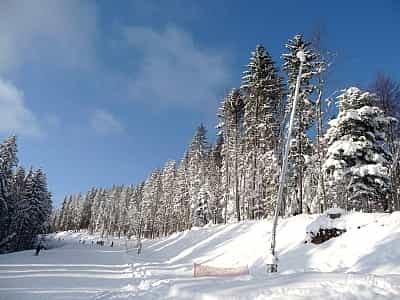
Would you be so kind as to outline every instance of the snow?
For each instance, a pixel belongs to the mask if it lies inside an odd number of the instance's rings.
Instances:
[[[306,60],[305,54],[304,51],[301,50],[296,53],[296,57],[302,62],[304,63]]]
[[[356,120],[361,121],[361,118],[359,113],[358,110],[350,110],[340,114],[341,119],[340,121],[341,123],[348,122],[350,120]]]
[[[336,207],[332,207],[334,208],[328,208],[330,209],[326,210],[324,214],[327,215],[336,214],[345,215],[346,213],[346,211],[344,209]]]
[[[349,140],[347,141],[340,140],[336,141],[329,147],[328,152],[330,154],[337,153],[342,150],[344,156],[352,156],[356,153],[361,150],[365,147],[362,142]]]
[[[352,173],[358,176],[363,177],[370,175],[375,176],[387,176],[389,172],[388,168],[385,167],[380,164],[365,164],[367,165],[356,166],[351,168]]]
[[[58,247],[43,251],[36,257],[29,251],[0,255],[0,299],[33,299],[192,299],[258,299],[400,299],[400,211],[392,214],[377,213],[373,214],[349,213],[340,218],[347,232],[320,245],[304,244],[304,238],[312,223],[324,216],[318,215],[301,215],[279,220],[277,243],[279,259],[279,273],[267,275],[265,263],[269,258],[270,235],[272,224],[271,220],[250,221],[225,225],[214,225],[174,234],[165,238],[154,240],[144,240],[142,253],[139,257],[132,248],[135,243],[130,241],[126,252],[124,239],[114,239],[114,247],[110,248],[110,239],[103,247],[92,245],[90,239],[99,239],[86,233],[63,232],[53,235]],[[204,264],[208,266],[230,268],[249,265],[250,275],[235,277],[193,277],[193,263]],[[80,243],[79,239],[86,239],[85,244]]]
[[[306,227],[306,231],[307,235],[306,241],[310,241],[312,237],[313,236],[317,235],[321,229],[335,229],[346,230],[346,218],[343,216],[339,218],[332,219],[327,215],[334,214],[338,214],[342,215],[344,212],[342,209],[338,208],[332,208],[328,210],[327,210],[324,215],[322,215],[317,218]]]
[[[346,211],[342,208],[334,207],[326,210],[324,214],[318,217],[306,227],[306,231],[307,235],[306,240],[310,242],[311,235],[315,235],[322,229],[334,229],[347,230],[348,227],[353,227],[354,221],[359,223],[358,219],[354,220],[356,215],[352,214],[349,216],[346,215]],[[338,215],[341,217],[332,219],[329,215]],[[363,221],[360,222],[363,223]]]
[[[361,92],[361,90],[357,87],[349,87],[346,91],[346,93],[351,94]]]

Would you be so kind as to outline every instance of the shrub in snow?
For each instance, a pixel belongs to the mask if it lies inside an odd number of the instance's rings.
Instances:
[[[320,216],[314,221],[307,226],[306,231],[307,236],[305,242],[306,243],[310,242],[315,244],[319,244],[324,242],[332,238],[340,235],[346,231],[345,221],[341,217],[346,212],[342,209],[338,208],[331,208],[325,212],[325,214]]]
[[[339,102],[339,114],[337,118],[329,122],[330,126],[325,137],[328,147],[327,156],[323,166],[327,176],[331,202],[350,210],[365,211],[365,212],[384,211],[389,207],[387,199],[390,186],[389,166],[391,161],[391,157],[384,147],[385,136],[390,120],[376,105],[376,96],[368,92],[364,92],[357,88],[351,87],[338,96]]]

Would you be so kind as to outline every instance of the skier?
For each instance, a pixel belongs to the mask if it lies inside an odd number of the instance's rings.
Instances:
[[[137,254],[140,255],[141,254],[142,244],[141,239],[138,239],[137,244]]]
[[[40,251],[40,250],[44,248],[41,244],[42,243],[39,243],[36,248],[35,256],[38,256]]]

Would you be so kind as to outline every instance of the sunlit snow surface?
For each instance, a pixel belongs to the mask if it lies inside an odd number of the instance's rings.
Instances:
[[[90,243],[91,237],[83,233],[58,233],[55,238],[63,238],[59,247],[41,252],[39,256],[33,256],[33,251],[27,251],[0,256],[0,299],[187,299],[193,300],[236,299],[400,299],[400,213],[390,214],[367,214],[355,213],[344,216],[347,233],[320,245],[303,244],[307,227],[318,215],[304,215],[280,220],[277,239],[280,261],[278,274],[265,274],[265,266],[269,245],[271,222],[266,220],[227,225],[211,226],[175,234],[167,238],[144,242],[142,254],[138,257],[133,249],[126,252],[124,240],[115,239],[115,247],[111,248],[108,241],[103,248]],[[192,262],[222,267],[249,266],[251,275],[232,278],[193,278]],[[81,238],[87,239],[85,245],[78,243]]]

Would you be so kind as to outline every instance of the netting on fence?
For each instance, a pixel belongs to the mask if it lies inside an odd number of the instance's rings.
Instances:
[[[229,268],[225,268],[215,267],[204,265],[194,263],[193,270],[193,275],[194,277],[215,276],[235,276],[248,275],[249,271],[248,266],[244,266]]]

